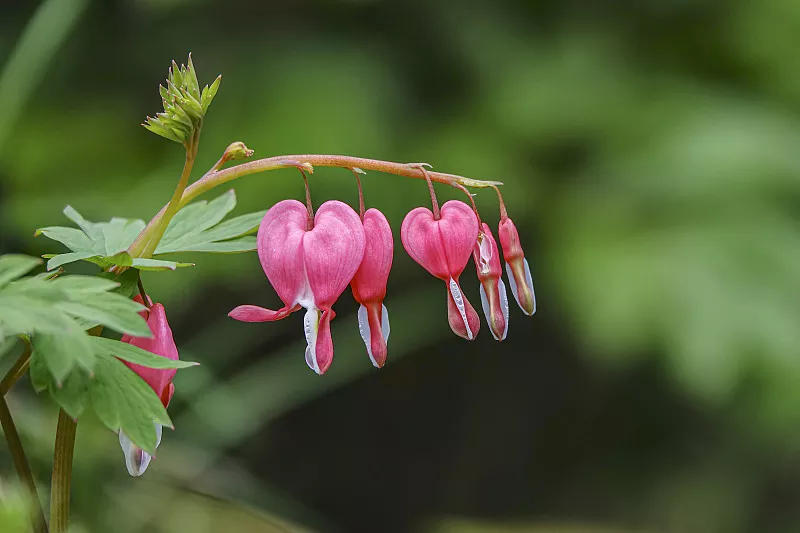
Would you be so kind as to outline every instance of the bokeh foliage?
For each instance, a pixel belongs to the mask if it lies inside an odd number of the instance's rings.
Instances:
[[[282,518],[263,518],[247,531],[291,529],[286,520],[320,531],[498,531],[535,531],[554,523],[600,524],[564,527],[566,531],[782,532],[800,530],[797,502],[800,413],[800,223],[800,74],[795,57],[800,45],[800,4],[792,0],[564,2],[322,2],[286,5],[246,1],[123,1],[107,4],[52,0],[34,18],[42,28],[19,39],[34,7],[1,8],[0,57],[8,60],[0,92],[0,252],[51,253],[53,247],[31,237],[37,227],[64,223],[60,212],[68,202],[91,220],[150,217],[167,201],[180,171],[181,151],[137,126],[161,104],[156,88],[166,64],[191,52],[203,81],[224,72],[224,83],[204,124],[196,175],[211,166],[230,142],[242,139],[261,156],[289,153],[337,153],[432,163],[436,169],[505,182],[506,199],[531,263],[541,307],[533,320],[512,313],[508,340],[499,346],[485,330],[472,345],[449,336],[442,289],[398,249],[387,302],[393,321],[388,365],[374,373],[359,342],[353,304],[345,293],[333,324],[337,355],[329,373],[320,380],[304,367],[299,321],[247,326],[226,320],[225,313],[238,303],[278,303],[252,254],[208,258],[196,267],[146,276],[147,289],[168,307],[183,357],[204,365],[179,377],[171,415],[175,424],[144,480],[127,479],[113,435],[89,419],[79,429],[74,502],[79,523],[89,530],[180,531],[189,520],[199,532],[219,514],[256,508]],[[368,204],[383,209],[395,230],[410,207],[427,204],[425,188],[416,182],[369,173],[363,180]],[[265,209],[280,199],[302,195],[300,176],[285,169],[236,182],[239,203],[234,215]],[[12,398],[23,431],[45,482],[54,422],[52,409],[21,389]],[[315,202],[334,197],[355,203],[355,183],[345,170],[319,169],[311,179]],[[475,199],[489,224],[498,221],[493,194],[481,192]],[[469,278],[464,289],[475,299],[478,284]],[[442,198],[459,198],[457,191],[439,190]]]

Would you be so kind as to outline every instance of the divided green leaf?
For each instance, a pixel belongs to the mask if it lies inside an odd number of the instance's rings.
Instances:
[[[236,205],[235,193],[232,189],[213,200],[194,202],[183,208],[171,221],[155,253],[155,258],[132,258],[126,251],[146,225],[142,220],[115,218],[108,222],[90,222],[83,218],[74,208],[67,206],[63,213],[79,227],[50,226],[37,230],[36,235],[44,235],[65,245],[71,251],[63,254],[48,254],[47,270],[52,270],[70,263],[83,260],[96,264],[105,269],[115,266],[123,266],[143,270],[172,270],[193,265],[193,263],[164,260],[161,256],[172,253],[184,252],[238,253],[256,250],[256,238],[250,235],[256,231],[265,211],[255,212],[224,220]],[[2,283],[2,274],[0,270],[0,283]]]
[[[123,430],[134,443],[150,453],[154,453],[156,441],[155,422],[171,427],[172,423],[160,400],[150,386],[120,361],[112,356],[98,353],[94,379],[89,382],[89,394],[93,408],[104,425],[113,431]]]
[[[132,345],[115,340],[101,337],[90,337],[90,341],[95,355],[102,356],[111,356],[136,364],[155,369],[179,369],[197,366],[197,363],[189,361],[173,360],[152,353]]]
[[[153,422],[170,426],[171,422],[157,395],[148,384],[121,362],[120,359],[152,368],[164,369],[173,368],[186,368],[197,364],[189,361],[174,361],[120,341],[87,335],[89,350],[94,358],[94,368],[91,373],[81,366],[74,367],[60,380],[54,379],[48,368],[49,362],[47,358],[52,354],[37,348],[32,355],[30,366],[31,381],[37,392],[48,391],[53,400],[73,418],[80,417],[87,405],[91,404],[101,421],[114,432],[122,428],[132,441],[147,451],[155,447],[155,433]],[[47,350],[52,350],[53,346],[47,346]]]
[[[256,231],[265,211],[251,213],[223,221],[224,217],[233,210],[236,204],[235,191],[231,190],[209,202],[201,201],[190,204],[180,211],[171,221],[157,249],[155,254],[195,251],[202,251],[228,253],[251,251],[256,248],[255,238],[243,237]]]
[[[0,287],[4,286],[10,282],[26,274],[37,266],[41,264],[40,259],[24,255],[11,254],[0,256]]]
[[[83,276],[70,276],[48,279],[42,276],[34,276],[11,281],[0,288],[0,339],[23,335],[31,336],[34,351],[57,383],[61,383],[77,365],[89,373],[94,369],[95,357],[86,330],[98,324],[129,335],[148,337],[152,335],[146,322],[138,313],[144,309],[142,305],[121,294],[114,292],[119,286],[118,282],[106,278]],[[15,258],[11,262],[5,257],[0,257],[0,269],[8,278],[14,264],[14,272],[21,272],[23,263],[35,264],[36,259],[29,258],[28,262]]]

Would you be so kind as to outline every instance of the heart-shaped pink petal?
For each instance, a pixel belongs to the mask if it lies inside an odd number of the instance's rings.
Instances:
[[[463,202],[451,200],[445,203],[440,210],[441,218],[435,221],[432,211],[421,207],[412,210],[405,218],[401,228],[401,239],[408,254],[419,264],[435,277],[447,281],[451,278],[457,278],[466,266],[477,238],[478,230],[478,220],[472,209]]]
[[[387,219],[379,210],[372,208],[364,213],[363,224],[365,239],[365,250],[363,259],[350,284],[356,301],[362,304],[374,301],[381,302],[386,296],[386,287],[393,260],[393,248],[394,244],[391,228]]]
[[[350,283],[361,263],[365,248],[365,238],[361,220],[350,206],[342,202],[336,200],[325,202],[316,213],[313,230],[307,232],[302,240],[305,262],[305,271],[316,306],[321,310],[329,309]]]
[[[265,215],[260,225],[257,237],[258,256],[265,274],[287,308],[294,307],[299,296],[303,292],[305,283],[305,273],[302,250],[304,236],[307,230],[308,214],[306,207],[296,200],[284,200],[274,205]]]

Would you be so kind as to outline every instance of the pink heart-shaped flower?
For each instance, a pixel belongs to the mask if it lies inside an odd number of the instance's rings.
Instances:
[[[406,250],[411,257],[431,274],[447,283],[448,287],[448,317],[451,328],[457,335],[472,340],[478,332],[480,325],[477,314],[462,292],[458,280],[472,254],[478,235],[478,220],[471,208],[462,202],[452,200],[445,203],[440,210],[440,218],[436,219],[431,211],[422,207],[415,208],[405,217],[401,229],[401,239]]]
[[[301,306],[307,309],[304,321],[304,330],[307,342],[306,361],[317,374],[324,374],[333,359],[333,347],[330,331],[330,322],[335,315],[332,306],[351,281],[363,258],[365,246],[364,231],[360,219],[350,206],[340,201],[330,201],[323,204],[317,212],[311,225],[306,207],[296,200],[284,200],[271,208],[262,220],[257,237],[259,259],[267,277],[285,305],[282,309],[275,311],[252,305],[239,306],[228,314],[234,319],[249,322],[272,321],[282,319]]]
[[[383,303],[386,293],[386,287],[393,258],[393,238],[391,228],[387,219],[378,209],[370,208],[363,216],[363,226],[365,234],[366,246],[363,260],[351,282],[351,286],[354,298],[360,305],[358,313],[359,330],[373,365],[380,368],[385,364],[389,331],[388,311]]]

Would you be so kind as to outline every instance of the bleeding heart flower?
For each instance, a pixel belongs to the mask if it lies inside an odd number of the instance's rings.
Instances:
[[[534,314],[536,310],[536,303],[533,282],[528,263],[522,250],[518,233],[514,223],[506,216],[502,216],[499,225],[499,236],[506,264],[506,269],[511,286],[512,292],[520,308],[529,316]]]
[[[378,209],[370,208],[363,216],[363,226],[365,237],[365,252],[360,265],[351,282],[354,299],[361,304],[358,313],[359,331],[366,346],[369,357],[375,367],[380,368],[385,364],[387,353],[387,344],[390,331],[388,312],[383,302],[386,294],[386,286],[393,259],[393,239],[390,226],[386,218]]]
[[[305,355],[308,366],[321,376],[329,367],[333,357],[333,346],[329,323],[335,316],[332,306],[350,282],[362,261],[365,247],[365,238],[361,220],[351,207],[341,201],[329,201],[321,205],[312,222],[306,207],[296,200],[285,200],[278,203],[267,212],[260,225],[257,237],[259,259],[265,274],[285,305],[278,312],[252,305],[240,306],[228,313],[233,319],[248,322],[274,321],[284,318],[301,306],[306,308],[304,327],[307,344]]]
[[[478,223],[476,215],[467,205],[462,202],[452,200],[445,203],[440,210],[440,216],[437,220],[431,211],[423,207],[414,208],[404,219],[401,230],[401,239],[408,254],[419,264],[434,276],[446,282],[448,287],[448,318],[451,328],[457,335],[470,340],[474,339],[480,329],[480,323],[477,313],[463,294],[458,281],[470,257],[478,235]]]
[[[504,340],[507,336],[509,312],[507,294],[505,286],[501,278],[502,272],[500,261],[500,255],[497,244],[488,225],[483,223],[473,250],[473,257],[477,270],[478,277],[481,283],[480,294],[484,314],[493,336],[497,340]]]
[[[146,319],[152,333],[152,338],[136,337],[124,335],[120,341],[172,360],[179,360],[179,355],[162,303],[152,304],[150,308],[141,312],[142,317]],[[157,394],[166,409],[174,393],[174,386],[172,381],[177,371],[176,369],[155,369],[128,362],[121,361],[143,379]],[[119,441],[125,457],[127,469],[131,476],[141,476],[146,470],[150,463],[152,456],[134,444],[120,428],[119,435]],[[162,434],[162,425],[154,422],[157,436],[156,448],[160,445]],[[141,296],[137,295],[134,299],[139,303],[143,303]]]

